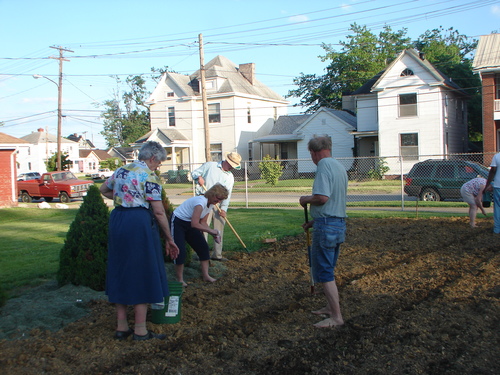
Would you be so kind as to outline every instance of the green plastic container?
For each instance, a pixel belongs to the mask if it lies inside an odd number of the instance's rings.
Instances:
[[[183,291],[182,283],[173,281],[168,283],[170,296],[166,297],[165,296],[164,305],[162,308],[158,308],[158,306],[153,306],[151,319],[152,323],[157,324],[174,324],[179,322],[181,318],[181,299]]]

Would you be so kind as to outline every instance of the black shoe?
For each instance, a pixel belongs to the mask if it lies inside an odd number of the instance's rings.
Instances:
[[[157,334],[150,331],[147,331],[149,332],[145,335],[141,336],[134,333],[133,338],[133,340],[140,341],[148,340],[157,338],[155,339],[163,340],[166,338],[166,334]]]
[[[228,261],[228,259],[223,257],[222,258],[218,258],[212,257],[211,260],[216,261],[224,262]]]
[[[134,331],[130,328],[126,331],[115,331],[114,338],[114,339],[121,340],[127,339]]]

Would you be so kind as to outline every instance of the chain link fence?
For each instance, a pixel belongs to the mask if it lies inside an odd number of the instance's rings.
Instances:
[[[404,208],[406,202],[414,202],[419,200],[434,201],[461,201],[460,190],[463,183],[477,177],[487,178],[489,164],[494,154],[472,153],[468,154],[426,155],[415,156],[336,158],[347,170],[349,182],[347,202],[349,206],[381,206],[385,203],[393,205],[397,204]],[[299,196],[311,194],[316,168],[311,159],[298,159],[278,160],[262,160],[242,161],[240,170],[233,170],[235,182],[231,198],[231,207],[262,208],[298,207]],[[194,194],[195,181],[191,179],[191,172],[202,164],[184,164],[175,169],[161,169],[161,176],[165,183],[167,195],[173,204],[177,205]]]

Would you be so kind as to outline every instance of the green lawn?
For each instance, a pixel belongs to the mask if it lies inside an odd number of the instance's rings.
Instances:
[[[2,244],[0,248],[0,283],[6,291],[15,292],[18,288],[33,286],[55,278],[55,274],[58,268],[59,254],[65,239],[67,231],[77,212],[76,207],[65,210],[50,209],[42,210],[33,205],[33,208],[8,208],[0,210],[0,240]],[[226,252],[253,252],[270,246],[261,242],[265,238],[282,238],[286,236],[295,236],[303,232],[301,225],[304,221],[304,212],[299,206],[294,209],[250,209],[243,208],[230,210],[228,218],[238,234],[246,246],[246,250],[228,226],[225,227],[224,246]],[[412,209],[401,211],[372,211],[348,210],[349,218],[364,217],[382,218],[387,217],[417,217],[416,210]],[[463,214],[444,214],[419,212],[418,217],[423,218],[433,216],[466,216],[466,209]],[[446,202],[437,202],[442,205]]]

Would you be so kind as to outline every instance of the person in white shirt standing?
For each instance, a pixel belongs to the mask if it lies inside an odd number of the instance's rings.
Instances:
[[[493,191],[494,213],[494,225],[493,232],[499,235],[500,231],[500,173],[497,173],[497,169],[500,164],[500,153],[497,153],[493,158],[490,164],[490,169],[488,177],[484,191]]]
[[[223,240],[223,235],[226,215],[230,201],[232,191],[234,184],[234,177],[231,171],[233,169],[240,170],[241,156],[235,152],[231,152],[226,155],[226,159],[219,162],[207,162],[195,170],[191,173],[192,179],[197,180],[196,195],[202,195],[207,190],[217,183],[221,184],[228,190],[229,194],[227,198],[220,203],[220,211],[215,207],[209,214],[207,221],[209,226],[213,222],[213,228],[219,231],[221,236],[221,243],[214,243],[211,259],[218,261],[226,261],[227,259],[222,256]]]

